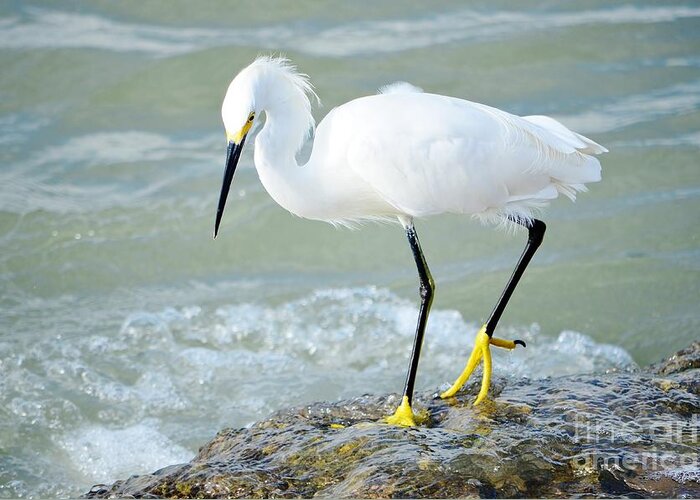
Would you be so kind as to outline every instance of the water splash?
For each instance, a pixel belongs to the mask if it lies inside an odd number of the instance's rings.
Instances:
[[[44,338],[22,349],[7,341],[0,344],[0,435],[6,449],[18,449],[15,460],[33,464],[31,475],[16,479],[15,495],[41,477],[50,477],[54,494],[60,487],[76,493],[93,481],[110,481],[131,472],[149,470],[187,459],[197,446],[223,426],[239,426],[260,419],[276,409],[314,400],[330,400],[367,393],[397,392],[401,389],[417,314],[416,304],[385,289],[363,287],[320,290],[276,305],[251,301],[221,306],[193,305],[129,313],[117,331]],[[553,338],[535,326],[504,328],[500,335],[524,338],[530,347],[510,353],[494,352],[497,377],[541,377],[583,372],[634,368],[634,362],[623,348],[597,343],[583,333],[563,332]],[[431,316],[418,381],[419,388],[432,390],[449,381],[462,368],[478,325],[464,320],[457,311],[436,309]],[[68,461],[39,464],[22,450],[38,436],[52,436],[49,455],[67,455]],[[146,450],[146,443],[157,443]]]
[[[330,400],[365,393],[395,392],[401,389],[417,315],[414,301],[404,299],[385,289],[362,287],[357,288],[317,290],[303,297],[275,305],[247,302],[212,308],[197,306],[167,308],[157,313],[137,312],[126,318],[118,337],[124,343],[115,347],[122,352],[156,352],[165,359],[149,369],[162,370],[157,374],[142,374],[137,385],[144,385],[144,376],[158,381],[147,398],[153,412],[157,407],[158,386],[168,394],[161,402],[185,401],[184,412],[193,407],[207,408],[209,417],[224,426],[235,420],[252,422],[276,408],[314,400]],[[553,338],[542,333],[537,325],[505,328],[500,333],[506,337],[524,338],[530,347],[512,353],[494,351],[497,377],[516,378],[525,376],[536,378],[578,373],[633,369],[637,366],[627,352],[620,347],[598,343],[582,333],[566,331]],[[479,324],[466,322],[457,311],[437,309],[431,314],[418,383],[419,388],[432,389],[446,384],[461,369]],[[196,421],[202,433],[207,427]]]
[[[168,464],[183,463],[192,458],[192,452],[174,443],[157,430],[159,424],[150,418],[138,424],[124,428],[111,429],[107,427],[97,426],[82,428],[66,435],[59,440],[58,444],[67,454],[73,465],[84,477],[88,481],[109,481],[116,477],[138,473],[147,473]]]

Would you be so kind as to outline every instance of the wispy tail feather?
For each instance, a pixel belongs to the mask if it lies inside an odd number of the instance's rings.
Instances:
[[[572,131],[558,121],[550,117],[542,115],[523,116],[523,119],[539,127],[548,133],[552,135],[573,149],[581,153],[588,154],[599,154],[609,152],[606,148],[586,137],[582,135]]]

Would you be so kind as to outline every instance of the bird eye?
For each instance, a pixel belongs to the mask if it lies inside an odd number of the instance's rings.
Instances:
[[[254,118],[254,114],[252,113],[249,115],[248,122],[252,122]]]

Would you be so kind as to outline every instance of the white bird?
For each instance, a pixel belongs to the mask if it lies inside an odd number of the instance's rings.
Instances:
[[[417,424],[411,405],[421,346],[435,288],[414,227],[414,219],[443,213],[468,214],[487,222],[515,223],[529,229],[526,248],[490,317],[477,334],[475,347],[461,376],[441,397],[451,397],[461,388],[480,361],[484,362],[481,390],[474,404],[481,402],[488,392],[491,370],[490,345],[512,349],[522,342],[493,338],[494,329],[520,277],[544,237],[545,224],[534,218],[536,211],[561,194],[573,200],[577,192],[586,190],[585,183],[600,181],[601,166],[595,156],[608,150],[547,116],[516,116],[495,108],[457,98],[427,93],[403,81],[382,88],[380,94],[358,98],[331,110],[316,129],[312,152],[306,164],[299,165],[296,156],[314,129],[310,98],[318,99],[306,74],[300,74],[286,58],[260,57],[233,78],[222,104],[222,116],[228,141],[228,153],[214,230],[216,238],[231,181],[247,136],[255,122],[265,113],[265,124],[255,139],[254,162],[262,184],[277,203],[296,216],[352,227],[364,221],[399,221],[404,227],[419,271],[421,305],[402,401],[388,422],[408,426]]]

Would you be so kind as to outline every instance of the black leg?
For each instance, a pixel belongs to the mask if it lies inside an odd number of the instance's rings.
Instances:
[[[530,222],[525,222],[519,219],[513,221],[525,226],[528,230],[528,239],[524,250],[498,302],[492,312],[486,324],[486,332],[489,337],[492,337],[495,328],[511,296],[531,259],[542,242],[546,228],[545,222],[535,219]],[[525,343],[521,340],[516,340],[515,343],[525,346]]]
[[[519,344],[525,347],[525,342],[518,340],[511,341],[493,337],[494,330],[510,298],[532,257],[541,243],[546,229],[545,225],[542,221],[534,219],[531,223],[518,220],[513,221],[524,225],[528,230],[528,240],[524,250],[499,300],[485,325],[481,328],[477,334],[474,347],[464,370],[451,387],[440,395],[443,399],[454,396],[469,378],[479,363],[483,360],[483,371],[481,388],[474,404],[478,404],[486,398],[490,384],[492,365],[490,349],[491,345],[502,348],[513,349]]]
[[[435,289],[435,285],[421,249],[420,244],[415,229],[412,224],[405,228],[407,236],[416,264],[418,272],[420,284],[420,292],[421,302],[418,320],[404,392],[404,396],[408,398],[408,405],[412,404],[412,400],[418,364],[426,325]]]

